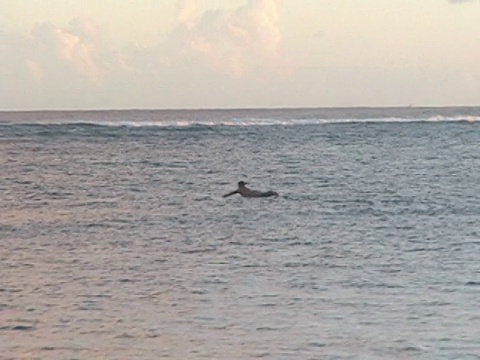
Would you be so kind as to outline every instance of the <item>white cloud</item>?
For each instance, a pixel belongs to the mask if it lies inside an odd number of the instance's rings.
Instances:
[[[200,16],[196,16],[192,2],[183,1],[179,2],[179,22],[172,34],[171,40],[181,47],[185,56],[195,58],[207,65],[235,76],[240,76],[263,65],[272,65],[276,60],[281,39],[281,33],[278,27],[278,11],[276,1],[268,0],[249,0],[246,5],[232,11],[216,10],[208,10]]]
[[[197,1],[193,0],[178,0],[177,3],[177,20],[176,18],[177,23],[188,23],[190,19],[194,18],[197,11]]]
[[[32,32],[30,40],[33,51],[28,60],[32,63],[37,63],[36,67],[45,73],[45,77],[51,78],[56,76],[58,69],[62,69],[67,77],[67,79],[72,76],[80,76],[86,78],[95,83],[100,81],[104,72],[102,61],[100,54],[100,40],[98,30],[93,22],[87,19],[77,19],[70,21],[70,28],[66,29],[58,27],[48,22],[36,25]]]
[[[281,35],[278,25],[278,8],[275,0],[251,0],[234,10],[209,10],[202,13],[198,12],[194,1],[178,1],[178,18],[172,31],[154,46],[143,46],[132,44],[122,49],[113,49],[108,44],[105,32],[89,18],[74,18],[64,28],[49,22],[37,24],[28,36],[4,34],[0,37],[7,39],[0,55],[0,63],[5,74],[9,73],[9,80],[21,79],[22,84],[0,100],[0,107],[9,107],[12,96],[19,99],[26,94],[21,90],[26,86],[38,98],[35,104],[56,99],[44,107],[99,107],[144,106],[149,107],[220,106],[225,98],[234,99],[241,88],[248,89],[249,81],[260,81],[276,70],[280,71],[279,50]]]
[[[81,80],[96,83],[100,82],[106,70],[106,60],[103,56],[100,38],[95,32],[94,26],[89,20],[73,19],[68,30],[46,22],[36,25],[27,36],[9,33],[0,34],[3,45],[2,54],[0,61],[4,70],[16,76],[24,77],[30,73],[32,80],[42,81],[51,86],[60,82],[64,82]]]
[[[48,22],[36,24],[29,34],[7,33],[0,34],[0,41],[3,45],[0,58],[2,85],[0,89],[0,108],[52,108],[89,106],[94,96],[105,83],[104,81],[111,70],[114,53],[110,51],[104,42],[102,33],[91,20],[78,18],[71,21],[67,27],[60,27]]]

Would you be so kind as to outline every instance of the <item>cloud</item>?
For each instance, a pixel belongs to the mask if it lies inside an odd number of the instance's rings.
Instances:
[[[36,25],[28,35],[23,35],[4,32],[0,34],[0,40],[3,45],[0,60],[2,67],[12,73],[25,76],[24,72],[30,73],[33,79],[54,82],[78,79],[82,79],[94,83],[100,82],[106,70],[106,54],[100,34],[94,23],[87,19],[77,19],[71,21],[68,28],[61,28],[49,22],[40,23]]]
[[[276,1],[268,0],[249,0],[247,4],[233,11],[209,10],[199,16],[195,15],[194,4],[190,1],[180,1],[178,24],[172,33],[170,41],[173,41],[181,47],[185,56],[196,58],[206,64],[220,71],[225,71],[235,76],[240,76],[266,62],[270,64],[274,63],[278,54],[278,50],[281,40],[281,33],[278,27],[279,14]]]
[[[232,10],[209,10],[202,12],[198,11],[197,1],[178,0],[178,15],[172,30],[151,47],[133,44],[117,49],[110,47],[106,31],[88,18],[74,18],[65,26],[58,26],[50,22],[37,23],[28,35],[0,32],[0,73],[5,83],[17,84],[4,91],[0,87],[0,108],[22,103],[23,97],[31,99],[31,107],[170,107],[197,106],[219,106],[230,99],[235,100],[240,91],[255,93],[251,90],[252,82],[265,80],[274,71],[283,71],[280,53],[282,37],[278,26],[279,10],[276,0],[248,0],[244,5]]]
[[[239,93],[250,101],[258,96],[257,85],[261,82],[267,82],[270,76],[284,71],[280,48],[282,37],[278,26],[279,14],[277,2],[270,0],[253,0],[238,8],[231,10],[211,10],[199,12],[196,1],[184,0],[177,2],[178,15],[173,29],[163,40],[152,46],[144,46],[132,44],[119,53],[116,60],[123,65],[112,78],[123,84],[129,84],[129,90],[143,89],[144,102],[148,101],[155,102],[160,106],[167,104],[174,107],[191,106],[220,106],[225,103],[238,101]],[[137,96],[133,93],[130,98]]]
[[[109,48],[104,39],[104,35],[99,27],[87,18],[74,18],[66,27],[60,27],[50,22],[37,23],[28,34],[0,31],[0,75],[2,79],[2,87],[0,87],[0,108],[47,107],[62,107],[62,102],[68,107],[82,107],[81,102],[98,91],[100,87],[105,86],[105,81],[115,64],[115,53]]]
[[[43,72],[44,77],[50,77],[55,76],[59,69],[71,75],[77,75],[87,79],[93,82],[100,82],[104,72],[100,51],[102,42],[100,33],[97,27],[91,20],[76,18],[70,22],[68,28],[60,28],[48,22],[37,24],[32,31],[30,39],[32,53],[27,60],[31,64],[35,64],[35,74]]]
[[[177,3],[177,23],[186,23],[195,16],[195,14],[197,11],[197,2],[194,0],[178,0]]]
[[[447,0],[451,3],[454,4],[461,4],[470,2],[474,2],[478,0]]]

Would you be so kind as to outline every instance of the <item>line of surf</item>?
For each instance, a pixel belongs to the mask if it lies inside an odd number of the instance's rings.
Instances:
[[[440,115],[423,118],[390,117],[372,118],[343,118],[339,119],[331,118],[308,118],[304,119],[300,118],[240,118],[205,120],[174,120],[168,121],[120,120],[116,121],[94,120],[61,120],[57,119],[53,120],[29,121],[0,121],[0,125],[5,126],[45,126],[49,125],[58,126],[87,126],[110,127],[121,127],[140,128],[145,127],[178,128],[201,127],[215,127],[219,126],[226,127],[270,126],[287,126],[310,125],[337,124],[372,123],[400,123],[427,122],[431,123],[440,122],[476,122],[480,121],[480,116],[464,116],[460,115],[456,116],[447,116]]]

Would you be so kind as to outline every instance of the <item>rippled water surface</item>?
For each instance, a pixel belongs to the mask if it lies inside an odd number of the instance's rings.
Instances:
[[[0,113],[0,359],[480,359],[480,117],[480,109],[322,109],[215,111],[149,111],[50,113]],[[254,189],[279,191],[279,199],[221,198],[243,179]]]

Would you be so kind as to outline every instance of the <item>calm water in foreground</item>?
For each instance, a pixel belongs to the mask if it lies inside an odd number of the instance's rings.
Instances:
[[[480,359],[480,108],[432,109],[391,109],[342,109],[56,112],[0,113],[0,359],[461,359]],[[253,189],[279,191],[279,199],[221,198],[241,180],[248,181]]]

